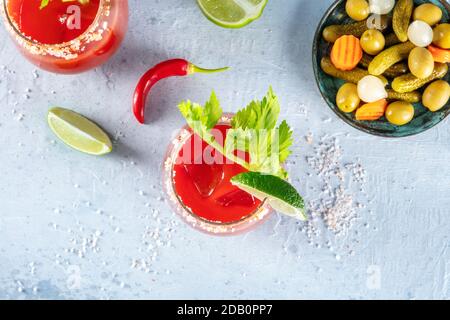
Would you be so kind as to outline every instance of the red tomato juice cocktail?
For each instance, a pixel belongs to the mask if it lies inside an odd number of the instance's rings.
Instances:
[[[1,9],[8,29],[15,43],[26,58],[39,67],[52,72],[70,74],[82,72],[101,65],[113,55],[119,47],[126,33],[128,22],[128,0],[101,0],[77,1],[50,0],[44,5],[42,0],[4,0]]]

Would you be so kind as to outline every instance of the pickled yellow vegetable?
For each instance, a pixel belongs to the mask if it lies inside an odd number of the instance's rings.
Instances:
[[[414,108],[412,104],[404,101],[398,101],[390,104],[387,108],[385,114],[386,119],[391,123],[398,126],[402,126],[410,122],[413,118],[415,113]]]
[[[334,43],[337,39],[344,35],[352,35],[358,38],[360,38],[363,33],[368,29],[366,21],[363,21],[351,24],[339,25],[332,25],[325,28],[323,32],[323,38],[328,42]]]
[[[443,49],[450,49],[450,24],[446,23],[442,24],[439,24],[434,30],[433,43],[437,46]]]
[[[380,31],[373,29],[364,32],[360,40],[360,44],[362,48],[367,54],[372,55],[376,55],[382,51],[384,49],[385,45],[385,40],[384,36]]]
[[[387,48],[400,43],[401,42],[398,38],[395,33],[391,33],[385,36],[385,45]]]
[[[358,68],[356,68],[350,71],[343,71],[336,68],[332,63],[330,57],[324,57],[321,61],[321,67],[324,72],[329,75],[346,81],[352,83],[356,84],[363,78],[368,75],[369,75],[368,71]],[[385,77],[379,76],[383,83],[387,85],[388,81]]]
[[[422,97],[421,93],[417,91],[410,92],[404,93],[399,93],[393,90],[387,89],[388,95],[388,99],[391,100],[396,100],[405,101],[411,103],[417,103],[421,101]]]
[[[413,16],[413,20],[420,20],[425,22],[431,26],[432,26],[440,22],[442,18],[443,13],[441,9],[437,6],[428,2],[417,7],[414,11]]]
[[[361,101],[358,95],[357,88],[356,84],[350,83],[346,83],[340,88],[337,94],[336,99],[336,104],[340,110],[346,113],[351,113],[359,107]]]
[[[351,24],[337,25],[331,25],[325,28],[323,32],[323,37],[325,41],[333,43],[339,38],[344,35],[352,35],[358,38],[360,38],[365,31],[369,29],[367,25],[367,19],[362,21]],[[385,16],[381,16],[381,24],[380,29],[382,31],[388,28],[389,24],[388,18]]]
[[[347,14],[354,20],[359,21],[366,20],[370,13],[369,3],[365,0],[347,0],[346,5],[346,10]]]
[[[409,56],[408,61],[409,68],[412,74],[418,78],[423,79],[429,77],[432,73],[434,69],[434,59],[431,53],[426,48],[417,47],[412,50]]]
[[[408,58],[410,51],[415,48],[415,45],[408,41],[409,42],[402,43],[389,48],[385,50],[378,54],[370,64],[368,70],[370,74],[375,75],[381,75],[389,68],[393,65],[407,58]]]
[[[405,74],[409,72],[409,68],[407,64],[402,62],[401,62],[392,66],[383,73],[383,75],[389,78],[394,78]],[[364,54],[362,60],[361,58],[360,65],[364,68],[368,68],[374,57]]]
[[[435,63],[435,67],[433,72],[431,76],[424,79],[420,79],[411,74],[412,73],[395,78],[392,84],[392,88],[397,92],[402,93],[411,92],[421,88],[428,83],[435,80],[443,78],[448,72],[448,68],[447,64],[439,63]]]
[[[438,80],[430,84],[425,90],[423,96],[423,105],[433,112],[437,111],[441,109],[446,105],[450,98],[450,85],[446,81],[442,80]]]
[[[413,11],[414,4],[413,0],[398,0],[396,5],[394,9],[393,18],[393,29],[396,35],[401,42],[406,42],[408,39],[408,34],[407,34],[410,21]]]

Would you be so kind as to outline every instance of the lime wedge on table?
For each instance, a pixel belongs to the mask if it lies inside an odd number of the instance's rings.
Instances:
[[[252,172],[247,172],[237,175],[231,179],[231,183],[241,189],[251,194],[262,201],[267,199],[269,205],[275,210],[301,220],[307,220],[304,208],[304,201],[293,186],[286,181],[275,176]]]
[[[56,107],[49,110],[48,115],[48,124],[55,134],[65,143],[76,150],[93,155],[103,155],[112,151],[112,144],[110,139],[106,133],[97,125],[90,120],[79,114],[66,109]]]
[[[198,4],[206,17],[217,25],[227,28],[240,28],[259,18],[262,14],[268,0],[197,0]]]

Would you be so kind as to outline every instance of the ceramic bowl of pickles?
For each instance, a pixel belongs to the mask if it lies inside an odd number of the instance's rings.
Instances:
[[[450,56],[450,32],[449,13],[450,5],[444,0],[338,0],[329,9],[320,22],[315,36],[313,48],[313,63],[316,80],[321,94],[331,109],[348,124],[367,133],[387,137],[403,137],[418,134],[432,128],[446,118],[450,113],[450,74],[449,70]]]

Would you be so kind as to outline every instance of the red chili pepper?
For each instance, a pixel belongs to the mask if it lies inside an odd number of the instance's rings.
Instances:
[[[133,102],[133,111],[136,118],[142,125],[145,120],[145,109],[147,97],[152,87],[159,81],[165,78],[176,76],[185,76],[197,73],[213,73],[227,70],[229,68],[213,69],[205,69],[198,67],[183,59],[174,59],[165,61],[155,66],[146,72],[139,81],[135,90]]]

